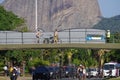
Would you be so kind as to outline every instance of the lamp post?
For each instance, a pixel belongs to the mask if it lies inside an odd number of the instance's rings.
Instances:
[[[25,71],[26,61],[24,61],[22,62],[23,66],[23,77],[25,77]]]
[[[37,18],[38,13],[37,10],[37,0],[35,0],[35,31],[37,31],[38,27],[38,26],[37,23],[38,25]]]
[[[59,55],[60,61],[59,60],[60,65],[60,80],[62,76],[61,77],[62,73],[62,54],[60,53]]]

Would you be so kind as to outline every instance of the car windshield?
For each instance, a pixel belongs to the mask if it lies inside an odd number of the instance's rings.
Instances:
[[[55,71],[58,70],[54,67],[49,67],[49,71]]]
[[[59,71],[59,67],[51,67],[47,68],[50,69],[48,70],[54,72],[55,71]]]
[[[44,66],[39,66],[41,67],[37,67],[35,71],[37,73],[49,72],[48,71],[48,69]]]
[[[97,69],[95,68],[90,68],[86,70],[89,72],[90,71],[97,71]]]
[[[113,65],[104,65],[104,70],[108,70],[113,69],[116,67]]]
[[[66,71],[70,71],[71,69],[68,67],[65,68]]]
[[[96,69],[89,69],[92,71],[96,71]]]

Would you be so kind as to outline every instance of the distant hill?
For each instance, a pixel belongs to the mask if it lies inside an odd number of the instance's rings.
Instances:
[[[102,18],[102,20],[97,24],[92,28],[98,29],[109,30],[113,33],[118,32],[120,33],[120,15],[117,16],[116,16],[109,18]]]
[[[102,15],[101,14],[100,9],[98,4],[98,0],[37,0],[38,8],[37,10],[38,12],[37,21],[38,19],[38,28],[43,29],[46,31],[53,31],[57,28],[58,30],[72,28],[92,28],[93,26],[94,25],[100,21],[100,18],[97,17]],[[2,5],[3,5],[6,10],[11,11],[20,17],[24,18],[26,21],[27,26],[30,31],[34,31],[35,29],[35,2],[36,0],[5,0]]]

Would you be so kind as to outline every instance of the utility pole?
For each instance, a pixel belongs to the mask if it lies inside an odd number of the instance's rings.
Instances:
[[[37,19],[38,15],[37,12],[38,14],[37,9],[37,0],[35,0],[35,31],[37,31],[38,27],[38,26],[37,23],[38,25]]]

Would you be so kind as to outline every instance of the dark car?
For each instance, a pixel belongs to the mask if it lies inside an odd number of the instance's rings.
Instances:
[[[76,67],[69,66],[65,66],[67,67],[64,67],[64,71],[63,72],[65,73],[63,73],[65,77],[69,77],[74,78],[77,76],[77,71]]]
[[[50,77],[51,79],[55,79],[59,78],[59,74],[60,68],[55,66],[51,66],[53,67],[48,67],[50,73]]]
[[[33,74],[32,79],[35,80],[43,79],[44,80],[50,80],[50,76],[49,69],[45,66],[40,66],[36,68],[33,72]]]

